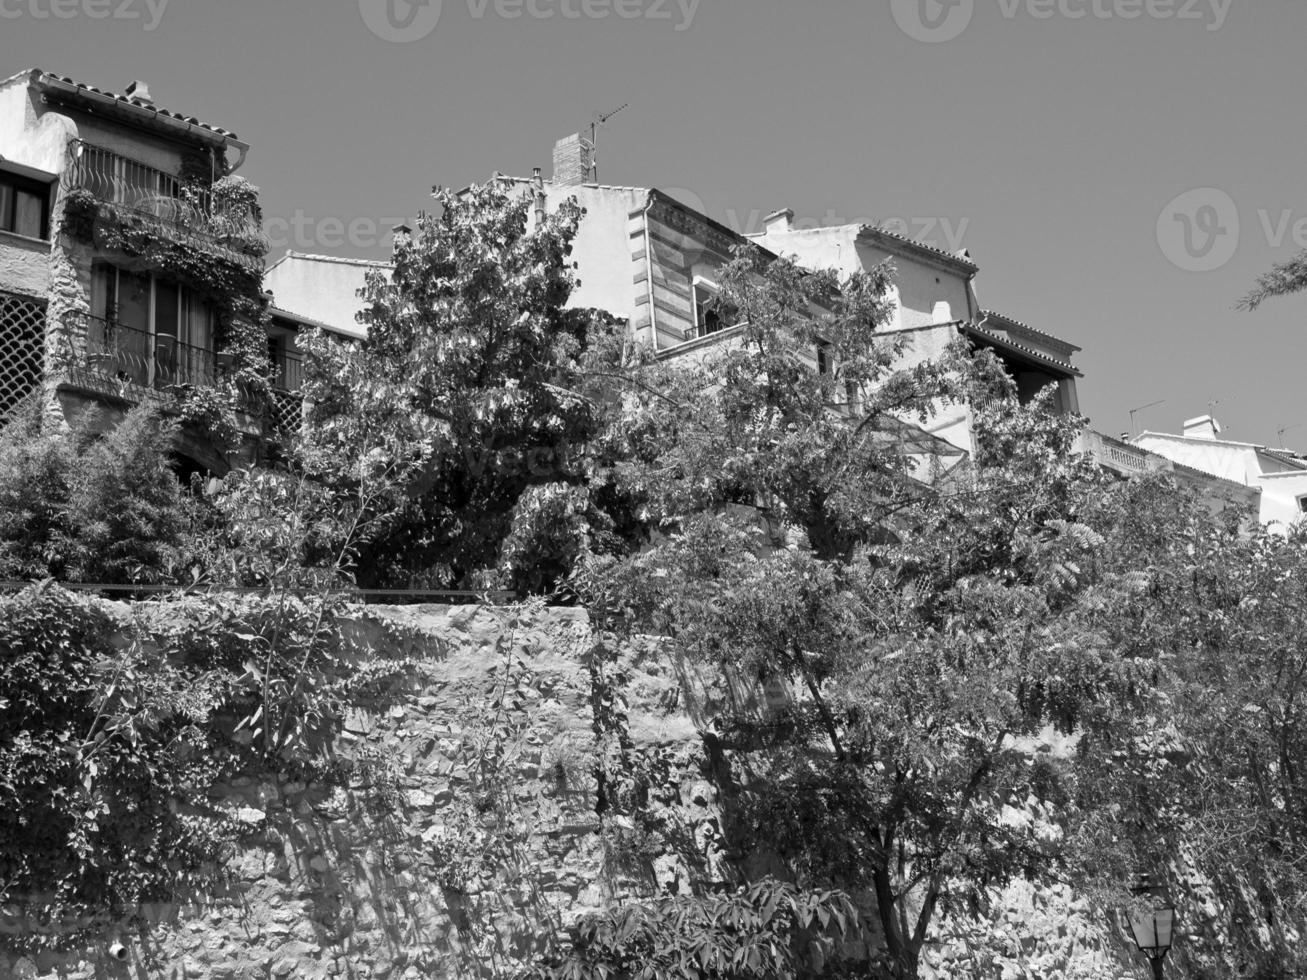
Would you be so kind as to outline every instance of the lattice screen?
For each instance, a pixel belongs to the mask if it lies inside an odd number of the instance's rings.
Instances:
[[[0,291],[0,418],[4,417],[40,389],[42,373],[45,320],[45,304]]]
[[[303,405],[302,398],[296,394],[273,391],[267,403],[267,423],[272,435],[284,437],[298,432],[302,425]]]

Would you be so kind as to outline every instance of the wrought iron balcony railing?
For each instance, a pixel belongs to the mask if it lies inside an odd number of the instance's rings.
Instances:
[[[180,342],[174,337],[123,325],[114,321],[82,314],[72,314],[84,329],[86,366],[93,372],[107,378],[151,388],[161,388],[178,385],[214,386],[218,378],[216,353],[209,349]]]
[[[65,190],[84,190],[101,202],[184,233],[196,235],[262,264],[266,241],[255,210],[247,205],[236,205],[217,199],[210,189],[183,182],[179,177],[86,141],[72,140],[69,145],[70,158],[62,180]]]

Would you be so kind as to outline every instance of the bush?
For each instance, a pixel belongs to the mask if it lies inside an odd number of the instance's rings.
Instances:
[[[170,454],[177,429],[146,409],[136,409],[103,436],[93,432],[97,419],[87,417],[69,432],[42,432],[35,419],[19,419],[0,432],[0,579],[84,581],[111,584],[156,583],[171,580],[178,564],[184,534],[191,522],[192,504],[171,468]]]

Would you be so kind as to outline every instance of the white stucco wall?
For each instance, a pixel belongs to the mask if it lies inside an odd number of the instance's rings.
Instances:
[[[1169,434],[1146,432],[1132,441],[1135,445],[1187,466],[1202,470],[1244,485],[1261,488],[1260,519],[1263,524],[1282,530],[1301,519],[1302,515],[1298,502],[1299,497],[1307,496],[1307,472],[1266,454],[1256,445],[1223,440],[1192,438]]]
[[[77,127],[72,119],[60,113],[50,111],[35,100],[30,89],[28,73],[0,82],[0,152],[8,161],[53,175],[63,173],[68,140],[78,135]]]
[[[1304,518],[1299,499],[1307,496],[1307,471],[1264,473],[1260,481],[1262,489],[1261,519],[1263,523],[1286,529]]]
[[[847,225],[834,227],[782,230],[774,226],[762,234],[750,237],[759,244],[778,254],[795,259],[800,265],[813,270],[834,269],[844,276],[871,268],[889,259],[895,267],[894,298],[898,309],[888,327],[892,329],[908,329],[955,320],[967,320],[978,311],[967,275],[924,260],[906,247],[899,249],[888,243],[877,245],[859,239],[861,226]]]
[[[47,297],[50,286],[50,243],[7,233],[0,231],[0,290],[41,298]]]
[[[567,304],[574,308],[596,308],[628,320],[633,318],[637,289],[633,281],[632,251],[628,227],[630,213],[644,206],[649,192],[645,189],[590,186],[556,187],[546,184],[546,207],[551,213],[572,196],[587,211],[573,243],[572,260],[578,265],[574,272],[580,283]]]
[[[379,262],[289,252],[265,271],[264,288],[272,291],[276,307],[325,324],[342,333],[357,337],[366,336],[366,328],[357,321],[357,314],[365,305],[356,292],[364,286],[367,273],[373,270],[389,271],[390,265]]]

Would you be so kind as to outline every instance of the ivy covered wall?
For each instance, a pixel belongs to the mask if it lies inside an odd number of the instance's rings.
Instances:
[[[60,926],[28,917],[18,904],[0,909],[0,977],[164,977],[168,978],[325,977],[412,978],[503,975],[531,959],[544,940],[578,915],[601,908],[619,894],[644,894],[720,865],[713,843],[720,834],[700,739],[668,693],[675,684],[651,674],[643,684],[655,703],[637,708],[627,750],[657,761],[657,780],[642,805],[684,842],[704,844],[699,855],[651,857],[635,838],[636,821],[598,800],[606,737],[595,729],[594,640],[583,613],[573,610],[496,610],[474,607],[407,607],[367,613],[407,627],[416,669],[403,690],[352,711],[334,748],[349,777],[338,787],[305,779],[240,777],[213,790],[212,798],[243,826],[241,845],[229,861],[230,882],[224,895],[192,906],[150,905],[135,911],[145,923],[118,932],[128,954],[122,963],[110,957],[109,940],[90,948],[33,951],[26,942],[33,932],[57,933]],[[379,623],[361,620],[358,629],[381,632]]]

